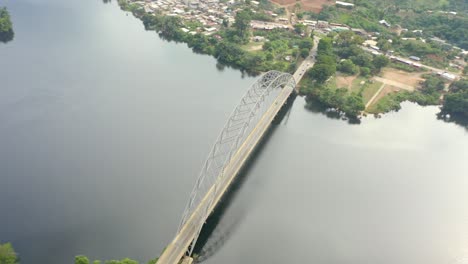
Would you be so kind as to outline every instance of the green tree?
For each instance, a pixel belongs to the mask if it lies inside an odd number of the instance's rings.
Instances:
[[[386,56],[382,55],[377,55],[372,61],[372,63],[374,67],[377,71],[380,71],[380,69],[388,65],[390,61],[389,60]]]
[[[305,57],[309,56],[309,50],[305,48],[304,48],[300,50],[300,54],[302,58],[307,58]]]
[[[388,40],[384,39],[380,39],[377,43],[377,47],[381,48],[379,49],[385,52],[389,51],[392,47],[390,43],[389,44]]]
[[[355,93],[353,93],[346,98],[346,102],[343,108],[343,111],[349,115],[354,116],[360,115],[358,114],[365,109],[365,105],[364,105],[362,96],[359,95]]]
[[[362,67],[368,67],[368,68],[372,67],[372,55],[371,55],[367,53],[361,53],[356,56],[353,56],[349,58],[353,61],[353,63]]]
[[[75,262],[73,263],[78,264],[88,264],[90,263],[89,259],[86,256],[80,255],[75,257]]]
[[[250,12],[246,10],[238,11],[235,17],[235,21],[233,25],[236,31],[238,36],[245,42],[248,41],[250,33],[250,29],[251,17]]]
[[[10,17],[9,13],[5,7],[1,8],[0,9],[0,42],[7,42],[12,40],[14,36],[13,27]]]
[[[320,83],[324,83],[329,78],[336,72],[336,68],[333,67],[333,65],[323,64],[315,64],[311,70],[309,72],[309,77],[315,80]]]
[[[308,38],[301,40],[299,44],[299,48],[302,49],[310,49],[308,50],[312,49],[314,44],[313,45],[313,40],[311,38]]]
[[[358,69],[358,67],[350,60],[343,60],[339,65],[338,70],[344,73],[352,75],[357,73]]]
[[[370,68],[366,67],[361,67],[360,70],[360,74],[363,76],[369,76],[371,72]]]
[[[460,92],[452,93],[445,96],[444,105],[443,103],[442,111],[449,113],[451,113],[461,115],[468,118],[468,91],[462,91]]]
[[[304,24],[298,24],[300,23],[294,25],[294,30],[297,34],[301,34],[305,33],[306,27]]]
[[[11,244],[9,243],[5,243],[7,244],[0,244],[0,264],[15,264],[19,263],[19,259]]]

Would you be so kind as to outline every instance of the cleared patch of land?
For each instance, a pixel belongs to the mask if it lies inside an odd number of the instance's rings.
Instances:
[[[376,107],[379,101],[383,99],[384,100],[386,95],[400,91],[400,88],[390,85],[385,85],[383,89],[382,90],[373,101],[372,104],[367,107],[366,111],[370,113],[377,113],[379,112],[377,108]]]
[[[337,74],[336,77],[336,86],[340,88],[345,88],[350,89],[353,84],[353,81],[358,77],[356,76],[349,76]]]
[[[249,43],[241,47],[245,50],[248,51],[258,51],[262,50],[263,44],[263,42],[249,42]]]
[[[409,86],[414,87],[410,90],[414,90],[417,86],[418,87],[420,83],[424,81],[424,77],[423,79],[422,76],[423,73],[419,72],[412,72],[412,73],[392,68],[384,68],[381,73],[382,78],[400,83],[404,85],[404,86],[399,88],[406,89],[402,87],[404,87],[408,88]]]
[[[375,81],[373,82],[368,84],[366,88],[364,90],[363,88],[362,95],[363,99],[366,106],[368,105],[371,99],[378,93],[380,89],[384,84],[380,82]]]
[[[368,79],[364,77],[355,75],[351,76],[343,75],[339,73],[330,79],[327,86],[334,89],[339,88],[343,88],[347,89],[350,93],[353,92],[362,94],[364,104],[367,104],[374,96],[378,92],[381,87],[383,83],[378,81]]]
[[[284,7],[294,6],[296,3],[300,3],[303,10],[310,11],[317,13],[319,13],[322,9],[324,5],[334,5],[336,1],[330,0],[302,0],[298,1],[294,0],[271,0],[271,1]]]

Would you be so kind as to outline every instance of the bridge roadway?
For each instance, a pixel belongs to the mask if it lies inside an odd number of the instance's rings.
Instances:
[[[176,264],[180,262],[191,243],[197,235],[199,228],[198,220],[205,213],[204,210],[211,202],[211,207],[209,208],[209,212],[212,212],[253,151],[264,135],[273,120],[289,97],[295,91],[293,87],[285,86],[275,100],[261,118],[255,127],[245,140],[231,160],[231,162],[226,166],[225,173],[226,177],[220,185],[221,191],[216,191],[214,184],[209,190],[173,240],[165,249],[158,260],[158,264]],[[307,70],[314,65],[317,48],[318,38],[314,39],[315,44],[310,54],[301,64],[293,75],[296,86]],[[209,198],[213,192],[218,194],[212,202]],[[185,259],[184,262],[190,263],[192,259]]]
[[[287,86],[283,89],[274,102],[262,117],[256,126],[249,135],[239,149],[226,168],[225,173],[226,177],[224,182],[220,185],[222,190],[211,205],[210,212],[214,210],[215,207],[238,173],[268,128],[275,117],[287,100],[293,91],[292,87]],[[205,197],[200,203],[197,208],[187,221],[175,238],[166,248],[158,260],[158,264],[175,264],[179,262],[197,233],[199,227],[197,220],[200,217],[196,214],[204,214],[203,210],[205,203],[209,203],[210,192],[214,192],[214,186],[212,186]]]

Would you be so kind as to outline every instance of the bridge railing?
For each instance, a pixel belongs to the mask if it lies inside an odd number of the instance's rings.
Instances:
[[[200,231],[204,223],[211,212],[214,200],[222,190],[218,187],[225,185],[227,179],[224,174],[226,167],[230,164],[231,160],[261,118],[277,97],[283,87],[287,85],[296,86],[292,76],[288,74],[276,71],[271,71],[262,75],[250,88],[242,98],[240,103],[235,109],[228,120],[210,152],[193,189],[178,229],[178,235],[190,217],[192,223],[197,223],[197,235],[188,250],[188,255],[191,255],[193,249]],[[198,207],[204,199],[203,207]],[[193,214],[196,210],[200,210],[197,214]]]

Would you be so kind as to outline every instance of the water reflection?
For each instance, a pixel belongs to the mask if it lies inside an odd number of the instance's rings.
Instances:
[[[347,116],[342,112],[326,106],[314,98],[307,95],[306,99],[306,103],[304,106],[305,109],[311,112],[316,113],[320,113],[327,116],[328,118],[333,119],[339,120],[340,119],[345,121],[349,124],[354,124],[352,125],[361,124],[361,121],[359,117],[353,117]]]
[[[7,43],[13,40],[14,38],[14,31],[12,30],[5,32],[0,32],[0,42]]]
[[[437,119],[441,120],[448,123],[454,123],[465,128],[465,129],[468,133],[468,118],[458,115],[451,115],[453,116],[447,115],[441,112],[437,114]]]

